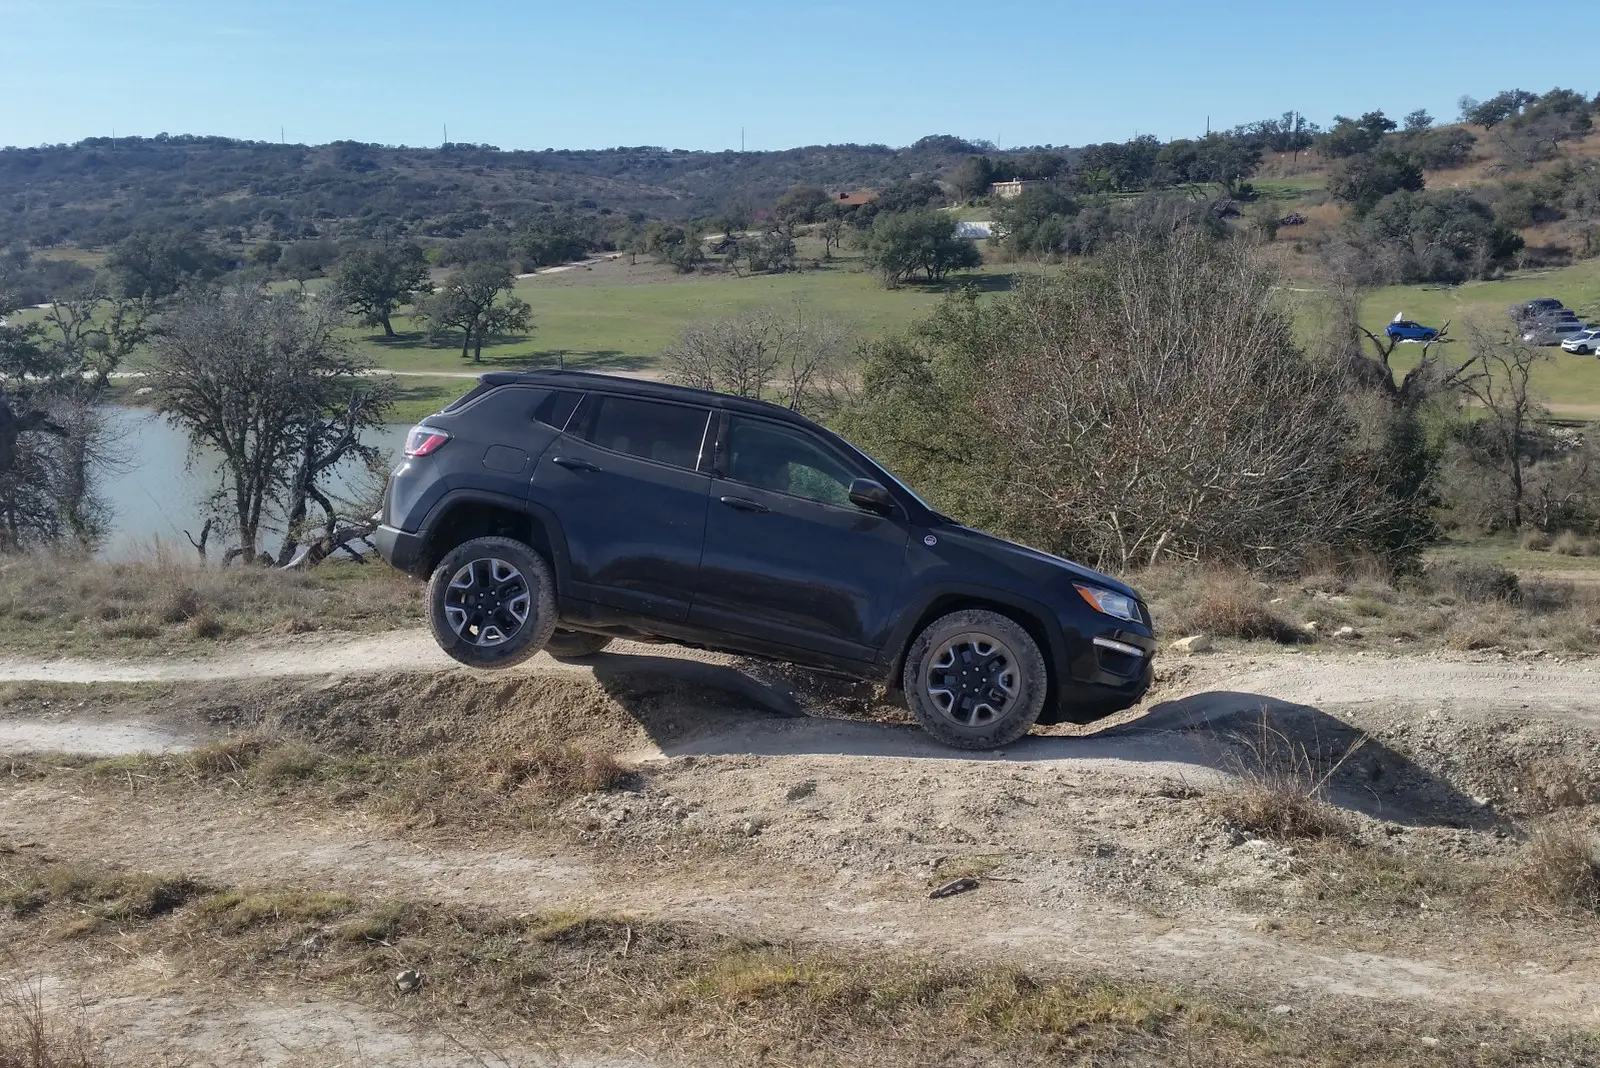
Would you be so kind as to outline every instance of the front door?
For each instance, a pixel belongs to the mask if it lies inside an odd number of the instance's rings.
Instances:
[[[848,501],[849,483],[863,474],[821,437],[795,425],[745,415],[725,415],[728,425],[709,496],[705,545],[690,621],[768,643],[856,660],[873,660],[886,635],[905,557],[910,528],[902,515],[885,516],[862,510]]]
[[[704,538],[710,476],[700,472],[702,450],[708,449],[709,408],[592,392],[586,397],[564,432],[543,454],[532,478],[531,498],[560,514],[569,554],[566,596],[662,620],[681,622],[686,618],[696,584]]]

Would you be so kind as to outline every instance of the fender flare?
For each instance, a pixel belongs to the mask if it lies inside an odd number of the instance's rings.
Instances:
[[[558,590],[565,585],[570,572],[570,555],[564,530],[554,512],[550,509],[522,498],[490,490],[471,488],[460,488],[447,491],[429,510],[417,533],[429,542],[440,524],[452,510],[462,505],[488,505],[524,515],[544,532],[557,582]]]
[[[879,657],[879,667],[891,687],[898,689],[905,655],[914,639],[917,626],[941,600],[980,601],[1017,612],[1036,623],[1045,638],[1045,647],[1040,649],[1052,674],[1052,691],[1071,681],[1061,676],[1069,664],[1068,642],[1056,613],[1040,602],[1014,593],[977,584],[958,582],[942,582],[923,588],[918,598],[899,613],[890,630],[888,640]]]

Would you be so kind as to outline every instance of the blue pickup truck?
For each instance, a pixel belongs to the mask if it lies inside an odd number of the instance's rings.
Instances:
[[[1388,337],[1397,341],[1424,342],[1435,340],[1439,334],[1439,330],[1416,322],[1398,318],[1387,325],[1385,332]]]

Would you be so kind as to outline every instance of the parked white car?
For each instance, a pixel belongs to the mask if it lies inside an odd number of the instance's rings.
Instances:
[[[1600,328],[1590,328],[1578,332],[1567,337],[1560,342],[1560,346],[1564,351],[1581,355],[1593,355],[1600,349]]]

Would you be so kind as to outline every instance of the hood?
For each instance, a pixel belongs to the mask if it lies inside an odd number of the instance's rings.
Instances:
[[[957,536],[997,557],[1008,557],[1033,570],[1049,570],[1057,572],[1069,580],[1094,585],[1141,600],[1138,593],[1124,582],[1079,564],[969,527],[953,525],[943,530],[943,536]]]

